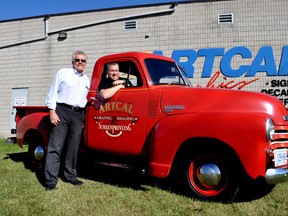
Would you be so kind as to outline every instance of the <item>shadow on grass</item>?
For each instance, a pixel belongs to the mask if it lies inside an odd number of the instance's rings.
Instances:
[[[30,170],[31,171],[35,173],[36,177],[41,185],[44,186],[44,167],[42,166],[38,166],[36,167],[31,165],[31,163],[29,163],[29,159],[28,154],[27,152],[23,152],[19,153],[7,154],[7,157],[3,158],[6,159],[10,159],[15,162],[21,162],[23,163],[25,168]]]
[[[90,180],[100,182],[107,184],[123,187],[131,188],[135,190],[142,190],[144,191],[148,189],[142,186],[144,185],[154,185],[156,184],[156,180],[146,175],[142,175],[138,173],[136,173],[132,171],[120,168],[112,167],[80,161],[78,161],[78,176],[81,178],[89,179]]]
[[[168,191],[175,194],[187,196],[185,192],[181,191],[177,185],[173,184],[173,180],[169,178],[161,179],[154,178],[149,176],[134,172],[130,170],[91,163],[83,161],[78,161],[78,177],[86,179],[116,186],[121,187],[130,188],[136,190],[140,190],[144,191],[149,190],[146,186],[156,187],[162,190]],[[263,197],[272,192],[273,186],[268,186],[261,181],[257,181],[246,186],[246,190],[239,193],[233,202],[249,202]],[[25,168],[29,170],[34,173],[40,184],[44,186],[44,166],[36,167],[31,167],[31,164],[28,163],[28,153],[22,152],[24,153],[17,153],[9,154],[3,159],[10,159],[15,162],[23,162]]]
[[[118,168],[110,167],[82,161],[78,161],[78,170],[77,168],[78,177],[95,181],[102,182],[106,184],[117,185],[115,186],[131,188],[137,190],[148,190],[141,185],[157,185],[156,180],[148,176],[135,173],[127,171],[128,170]],[[19,153],[8,154],[4,159],[10,159],[15,162],[23,162],[25,168],[35,173],[35,175],[42,186],[45,186],[44,181],[44,166],[42,165],[38,166],[32,165],[29,162],[28,152],[23,152]],[[59,178],[64,180],[63,176],[61,175],[62,171],[60,170],[59,174]]]

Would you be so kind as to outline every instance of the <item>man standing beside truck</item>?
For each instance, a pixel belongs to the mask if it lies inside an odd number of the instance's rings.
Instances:
[[[84,183],[77,179],[77,155],[82,133],[82,128],[85,117],[85,108],[87,101],[87,96],[90,86],[90,80],[84,72],[87,62],[87,56],[85,52],[81,51],[77,51],[72,54],[72,68],[63,68],[59,70],[53,80],[48,94],[46,100],[46,106],[49,108],[50,120],[53,126],[50,136],[46,158],[45,169],[45,184],[46,190],[54,190],[57,183],[61,163],[63,163],[63,174],[64,180],[76,186]]]

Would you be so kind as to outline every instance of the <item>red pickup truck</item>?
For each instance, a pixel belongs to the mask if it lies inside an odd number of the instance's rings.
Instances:
[[[86,120],[83,129],[83,141],[79,150],[79,158],[83,155],[91,160],[113,166],[138,169],[144,174],[159,178],[165,178],[171,175],[175,176],[176,184],[183,186],[184,190],[191,195],[209,200],[220,199],[228,199],[241,189],[246,189],[241,185],[245,175],[254,181],[262,180],[267,186],[288,181],[287,149],[288,145],[288,114],[286,109],[280,101],[273,97],[262,93],[234,90],[193,87],[183,68],[176,63],[173,59],[153,54],[134,52],[106,55],[96,62],[93,73],[86,111]],[[16,107],[16,141],[21,148],[25,143],[29,145],[28,151],[32,162],[43,161],[49,137],[51,125],[47,108],[43,106]],[[97,88],[109,62],[117,62],[120,67],[120,76],[126,80],[126,88],[120,90],[110,99],[104,100],[100,97]]]

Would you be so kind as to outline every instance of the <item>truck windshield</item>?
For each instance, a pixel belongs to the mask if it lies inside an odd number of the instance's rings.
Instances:
[[[154,85],[161,85],[165,84],[172,85],[170,84],[176,85],[180,85],[191,86],[191,83],[185,72],[185,70],[175,63],[161,60],[151,59],[145,59],[145,64],[149,73],[149,75]]]

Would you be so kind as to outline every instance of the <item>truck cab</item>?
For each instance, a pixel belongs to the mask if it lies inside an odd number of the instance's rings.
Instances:
[[[95,76],[93,75],[91,87],[88,97],[93,100],[95,98],[94,106],[88,106],[86,126],[87,129],[85,134],[88,141],[86,143],[89,148],[102,151],[127,155],[140,155],[143,150],[146,141],[153,128],[158,121],[166,116],[160,108],[161,95],[163,91],[163,87],[176,86],[190,86],[191,84],[188,78],[182,74],[186,73],[172,60],[161,56],[157,59],[141,58],[142,54],[137,56],[129,57],[125,55],[123,56],[104,58],[98,60],[99,64],[95,66],[94,71]],[[121,78],[126,80],[125,89],[121,89],[110,99],[105,101],[99,97],[98,86],[102,77],[105,76],[106,65],[113,60],[119,64]],[[146,68],[141,66],[146,64]]]

